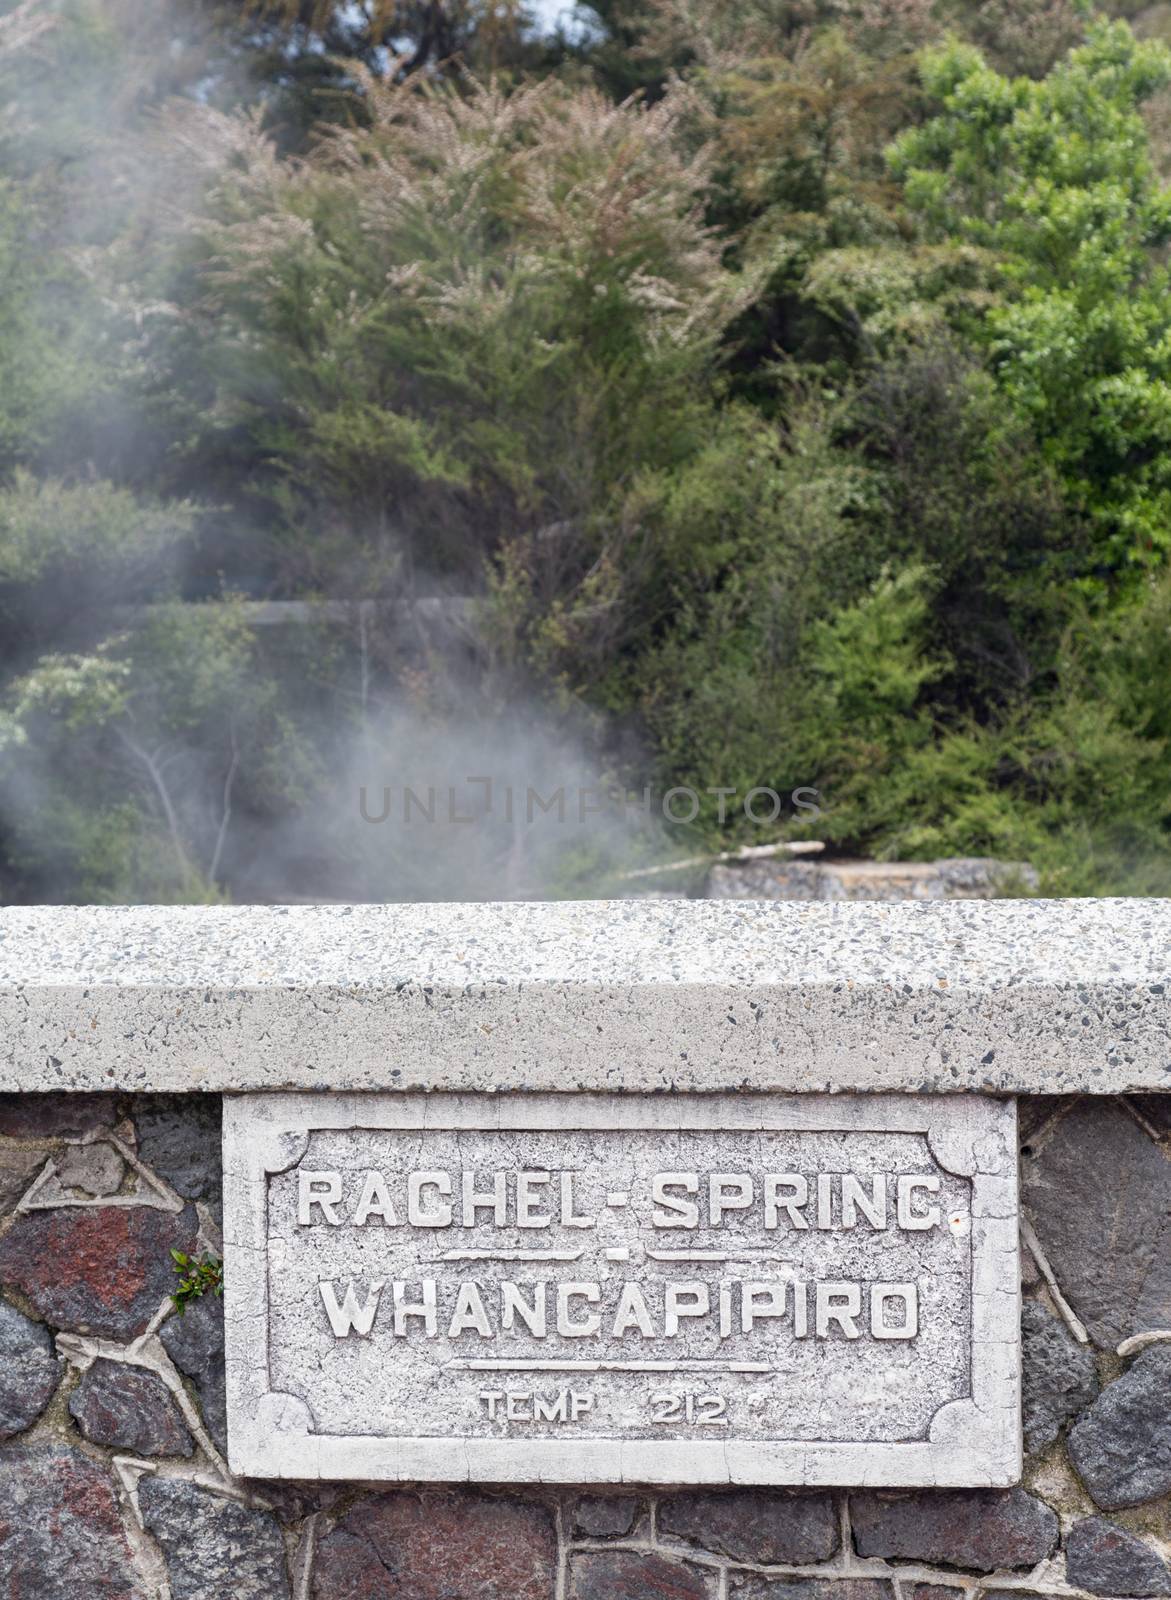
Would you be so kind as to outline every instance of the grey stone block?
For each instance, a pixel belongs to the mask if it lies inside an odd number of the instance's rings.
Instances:
[[[1109,1510],[1140,1504],[1171,1491],[1171,1345],[1156,1345],[1141,1353],[1123,1375],[1108,1386],[1072,1428],[1069,1437],[1069,1452],[1076,1468],[1097,1506]]]
[[[52,1446],[11,1446],[0,1452],[0,1588],[5,1600],[148,1600],[140,1583],[117,1504],[112,1479],[104,1467],[71,1448]]]
[[[728,1590],[729,1600],[894,1600],[894,1585],[887,1580],[868,1578],[805,1577],[770,1577],[748,1573],[731,1573]],[[961,1591],[952,1591],[958,1600]]]
[[[46,1151],[42,1148],[23,1148],[18,1145],[0,1142],[0,1213],[5,1213],[11,1209],[30,1186],[36,1174],[46,1163]]]
[[[573,1529],[576,1536],[591,1539],[627,1537],[633,1532],[644,1510],[644,1503],[631,1496],[592,1495],[582,1497],[575,1505],[573,1515]]]
[[[1038,1591],[1015,1589],[1010,1590],[1004,1589],[987,1588],[980,1591],[979,1600],[1054,1600],[1054,1596]]]
[[[5,1302],[0,1301],[0,1439],[10,1438],[28,1428],[44,1410],[55,1391],[61,1375],[63,1363],[56,1357],[48,1330]]]
[[[1122,1340],[1141,1330],[1171,1326],[1171,1160],[1119,1103],[1084,1100],[1062,1118],[1037,1154],[1024,1166],[1022,1198],[1063,1292],[1096,1344],[1112,1350]]]
[[[661,1534],[672,1535],[713,1553],[762,1565],[805,1564],[828,1559],[839,1549],[839,1520],[834,1499],[828,1494],[791,1494],[762,1491],[683,1494],[660,1502],[658,1523]]]
[[[54,1161],[58,1183],[64,1191],[79,1191],[84,1197],[107,1197],[117,1193],[122,1183],[126,1168],[123,1158],[114,1146],[108,1142],[99,1140],[87,1145],[72,1145],[56,1156]]]
[[[1064,1095],[1042,1094],[1025,1094],[1018,1099],[1018,1122],[1023,1154],[1032,1154],[1030,1142],[1058,1112],[1069,1109],[1076,1097]]]
[[[1141,1094],[1128,1097],[1139,1113],[1154,1129],[1161,1138],[1171,1139],[1171,1094]]]
[[[1021,1488],[1002,1491],[915,1492],[904,1494],[864,1493],[850,1496],[850,1514],[857,1551],[861,1556],[916,1560],[980,1572],[1031,1567],[1051,1554],[1057,1545],[1059,1526],[1055,1512]]]
[[[160,1327],[160,1339],[179,1372],[193,1381],[198,1393],[203,1420],[217,1446],[226,1454],[226,1401],[224,1355],[224,1311],[222,1298],[209,1294],[189,1302],[184,1312],[173,1315]]]
[[[1069,1582],[1094,1594],[1115,1597],[1155,1597],[1171,1595],[1171,1570],[1149,1544],[1106,1518],[1092,1517],[1078,1522],[1068,1535],[1066,1547],[1066,1574]]]
[[[283,1538],[274,1517],[234,1500],[207,1492],[190,1481],[143,1476],[137,1493],[145,1525],[162,1549],[173,1600],[261,1600],[289,1600],[290,1592]]]
[[[1029,1454],[1045,1449],[1056,1440],[1063,1425],[1087,1407],[1095,1399],[1099,1388],[1093,1352],[1075,1340],[1063,1323],[1038,1301],[1026,1301],[1022,1307],[1023,1421],[1025,1444]]]
[[[190,1200],[218,1195],[222,1178],[221,1155],[221,1108],[219,1095],[159,1095],[141,1097],[134,1103],[133,1116],[138,1136],[138,1154],[146,1165],[169,1183],[180,1196]]]
[[[127,1450],[143,1456],[192,1455],[194,1445],[175,1400],[161,1379],[150,1370],[99,1359],[85,1372],[69,1400],[69,1410],[84,1436],[95,1444]]]

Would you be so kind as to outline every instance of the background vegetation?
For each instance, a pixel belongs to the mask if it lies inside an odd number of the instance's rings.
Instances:
[[[1106,15],[1055,0],[601,0],[553,33],[509,0],[234,5],[195,0],[2,0],[0,36],[0,894],[10,899],[361,898],[610,891],[631,863],[795,835],[874,857],[992,854],[1035,862],[1049,893],[1171,893],[1171,90],[1171,6],[1114,5]],[[473,772],[539,785],[693,786],[705,801],[685,828],[590,828],[533,842],[498,807],[481,830],[379,831],[359,818],[359,785],[457,783]],[[706,790],[818,789],[823,812],[755,826]]]

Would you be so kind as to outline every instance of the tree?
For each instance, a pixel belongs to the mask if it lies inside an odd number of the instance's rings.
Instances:
[[[1083,576],[1096,580],[1162,563],[1171,547],[1171,282],[1157,252],[1171,237],[1171,196],[1152,164],[1141,107],[1171,76],[1171,54],[1158,43],[1139,43],[1125,24],[1097,23],[1086,41],[1040,81],[1001,76],[973,48],[955,43],[927,55],[924,86],[943,109],[920,128],[905,133],[894,147],[891,167],[932,239],[967,243],[995,254],[1002,296],[965,327],[987,350],[1003,394],[1033,428],[1074,504],[1085,506],[1094,534],[1093,560]]]
[[[48,652],[10,682],[0,726],[0,804],[8,835],[8,852],[26,876],[55,898],[201,900],[219,897],[235,850],[240,817],[266,816],[272,826],[293,797],[303,800],[320,772],[298,730],[278,674],[266,669],[256,639],[237,603],[197,606],[178,604],[150,607],[87,652]]]
[[[240,448],[301,564],[301,581],[318,581],[306,526],[344,525],[349,546],[334,544],[329,559],[370,594],[393,580],[399,561],[466,573],[521,540],[545,605],[596,571],[604,539],[623,537],[606,516],[638,473],[671,463],[705,433],[712,409],[707,389],[722,332],[742,301],[743,281],[726,271],[696,203],[703,161],[679,149],[678,125],[688,97],[681,88],[654,106],[611,104],[595,91],[546,82],[508,92],[501,86],[392,85],[370,79],[365,126],[329,129],[310,158],[287,163],[253,125],[193,110],[175,132],[194,149],[223,151],[208,197],[208,216],[195,219],[188,241],[200,297],[160,330],[154,365],[198,437],[196,460]]]

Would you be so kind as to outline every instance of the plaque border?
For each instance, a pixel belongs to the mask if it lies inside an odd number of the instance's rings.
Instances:
[[[1022,1463],[1020,1396],[1020,1299],[1016,1101],[975,1095],[538,1094],[346,1092],[304,1091],[224,1095],[224,1287],[229,1467],[238,1476],[275,1479],[508,1483],[904,1487],[1003,1487],[1019,1482]],[[946,1403],[934,1415],[925,1441],[843,1442],[702,1440],[520,1439],[342,1436],[313,1433],[303,1401],[268,1387],[267,1179],[299,1161],[312,1130],[348,1128],[427,1129],[779,1130],[909,1132],[923,1134],[941,1167],[972,1180],[971,1396]]]

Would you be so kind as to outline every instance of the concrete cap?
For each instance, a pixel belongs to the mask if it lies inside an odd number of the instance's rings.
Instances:
[[[665,901],[292,907],[20,907],[0,911],[0,1089],[256,1090],[273,1089],[952,1091],[1051,1093],[1171,1089],[1171,901],[1134,899],[880,904]]]

